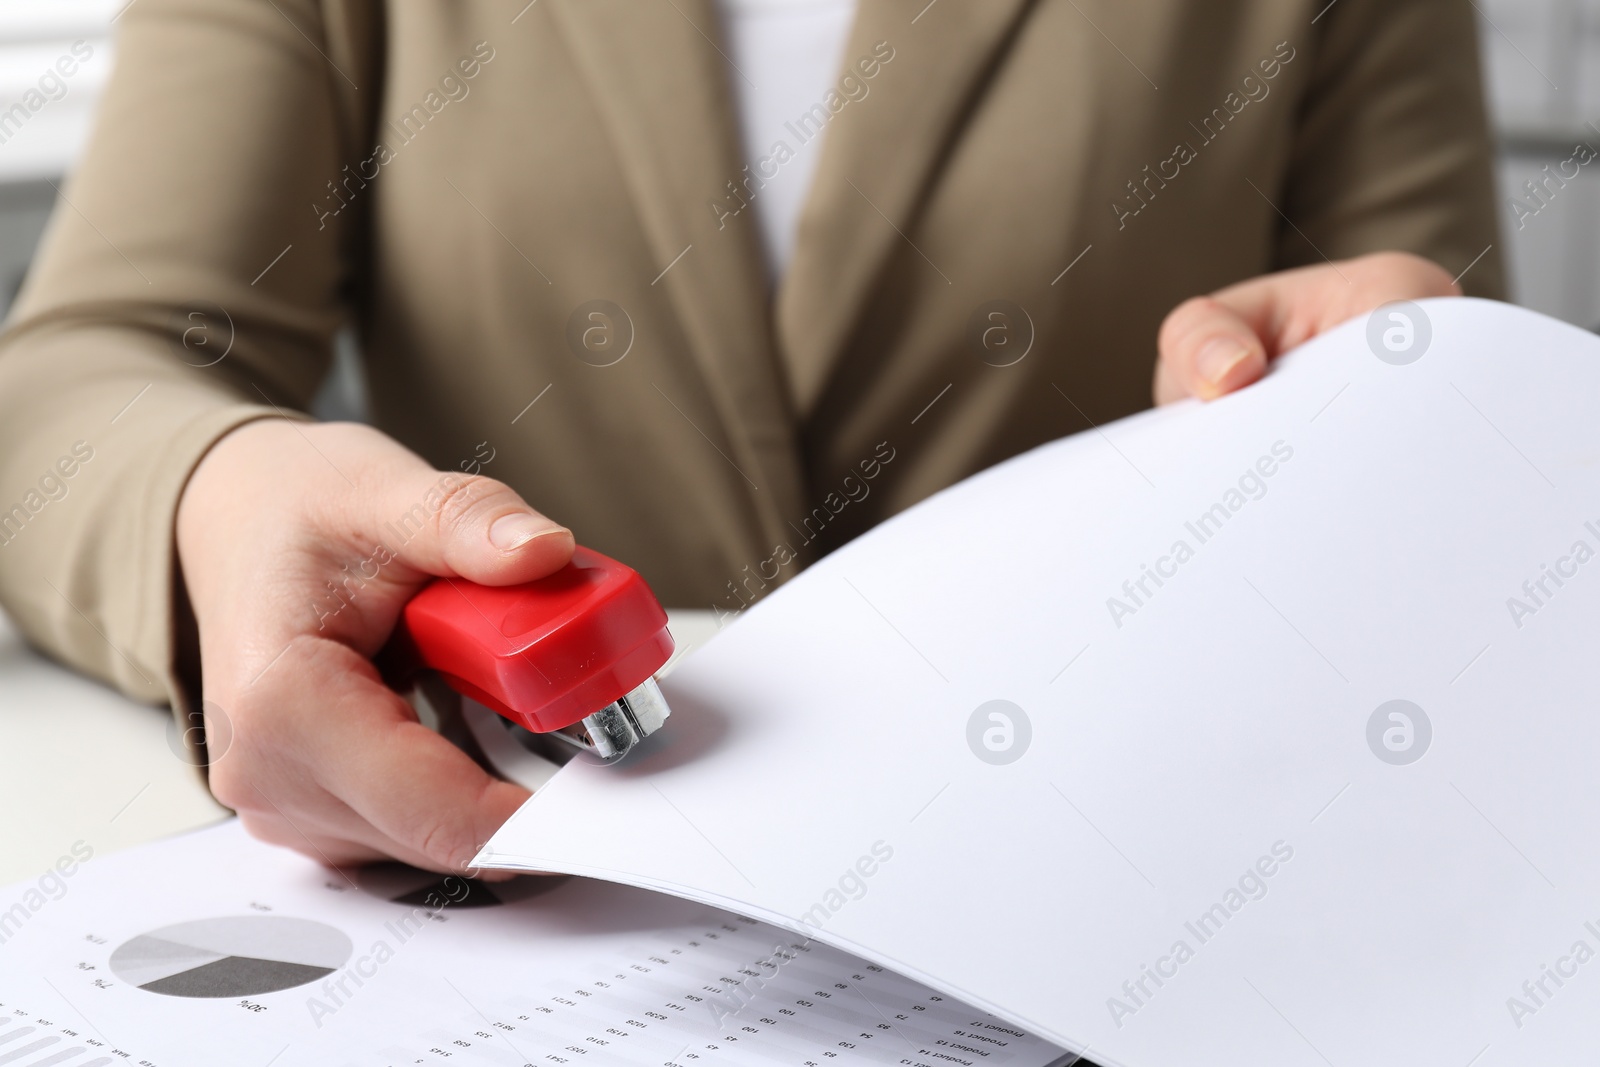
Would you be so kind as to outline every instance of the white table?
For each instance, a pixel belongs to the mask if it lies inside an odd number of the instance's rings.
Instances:
[[[167,709],[141,706],[50,661],[27,646],[5,616],[0,613],[0,886],[38,876],[81,839],[98,855],[224,819],[229,813],[211,798],[197,770],[175,755],[173,721]],[[718,630],[713,615],[703,611],[670,611],[670,624],[681,655],[705,641]]]

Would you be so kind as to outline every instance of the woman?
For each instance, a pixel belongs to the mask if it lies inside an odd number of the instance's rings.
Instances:
[[[261,836],[336,863],[391,855],[428,868],[458,869],[525,796],[422,728],[370,666],[406,598],[433,574],[501,584],[532,579],[563,565],[577,538],[640,569],[668,605],[733,612],[822,553],[939,488],[1028,447],[1147,406],[1157,325],[1183,299],[1268,272],[1301,267],[1182,305],[1162,332],[1156,398],[1219,395],[1255,379],[1282,348],[1384,300],[1455,292],[1499,290],[1472,10],[1456,0],[1244,0],[1118,4],[1088,0],[460,0],[138,0],[121,20],[119,63],[86,158],[70,184],[0,347],[0,468],[8,494],[55,469],[62,495],[13,509],[0,555],[0,596],[33,641],[71,664],[195,721],[203,693],[213,792]],[[360,337],[377,428],[301,420],[344,322]]]

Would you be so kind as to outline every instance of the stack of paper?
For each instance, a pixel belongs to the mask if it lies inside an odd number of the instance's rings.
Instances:
[[[1599,675],[1594,645],[1600,634],[1600,342],[1566,325],[1503,305],[1454,299],[1379,311],[1290,354],[1266,381],[1224,401],[1154,412],[1042,447],[940,494],[832,555],[754,608],[667,680],[673,718],[656,743],[616,768],[574,763],[529,802],[485,849],[483,862],[596,875],[729,908],[845,948],[1116,1066],[1577,1063],[1600,1043]]]

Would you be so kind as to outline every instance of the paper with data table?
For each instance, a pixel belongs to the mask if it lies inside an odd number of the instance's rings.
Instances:
[[[1379,309],[1286,356],[1263,383],[1217,402],[1152,412],[1043,446],[937,495],[835,552],[751,608],[663,682],[674,716],[658,737],[620,766],[569,765],[493,838],[482,861],[590,874],[689,897],[809,934],[1119,1067],[1389,1063],[1506,1064],[1577,1062],[1600,1043],[1600,792],[1600,559],[1600,339],[1542,316],[1490,302],[1449,300]]]
[[[80,842],[58,870],[0,892],[0,1063],[20,1067],[219,1067],[398,1067],[417,1063],[525,1067],[535,1064],[670,1067],[938,1064],[975,1059],[1008,1067],[1046,1067],[1064,1055],[1048,1043],[916,983],[833,949],[703,905],[613,884],[576,879],[531,877],[491,885],[390,864],[341,874],[249,838],[234,820],[219,827],[79,864],[88,844]]]

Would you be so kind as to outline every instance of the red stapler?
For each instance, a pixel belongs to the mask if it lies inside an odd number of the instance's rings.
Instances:
[[[414,666],[436,671],[449,686],[535,734],[558,738],[609,763],[617,760],[665,723],[670,711],[653,677],[674,651],[665,612],[638,572],[597,552],[578,547],[568,566],[544,579],[516,586],[490,587],[450,578],[437,579],[418,593],[404,608],[401,632]]]

